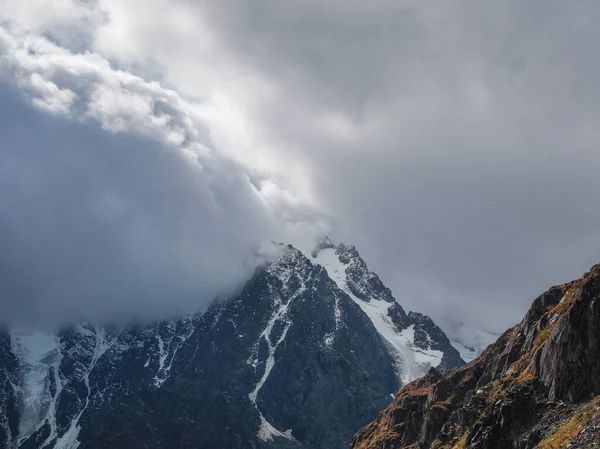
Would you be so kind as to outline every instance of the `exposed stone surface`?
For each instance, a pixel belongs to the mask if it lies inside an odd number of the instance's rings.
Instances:
[[[431,371],[427,376],[403,387],[390,405],[376,419],[356,434],[350,445],[353,449],[447,448],[494,449],[526,449],[538,447],[544,449],[600,447],[600,376],[600,265],[596,265],[579,280],[552,288],[536,299],[529,311],[520,323],[506,332],[476,360],[447,374]]]
[[[455,367],[463,362],[454,348],[443,346],[448,340],[432,321],[420,314],[406,314],[374,272],[370,272],[355,248],[323,241],[320,248],[340,250],[335,260],[345,259],[344,286],[354,285],[343,290],[325,268],[290,246],[284,246],[277,260],[260,265],[251,279],[238,292],[214,302],[208,310],[182,319],[165,321],[146,326],[106,327],[81,323],[54,333],[18,331],[0,332],[0,447],[46,449],[169,449],[188,448],[219,449],[344,448],[357,429],[376,417],[378,411],[385,407],[401,383],[400,375],[416,369],[415,379],[430,368],[426,361],[418,364],[408,356],[432,352],[444,363],[446,351]],[[389,345],[362,306],[382,305],[378,310],[390,313],[377,318],[403,321],[398,331],[407,331],[404,359],[395,359]]]
[[[422,376],[432,367],[442,370],[452,369],[465,363],[446,335],[428,316],[413,311],[407,314],[378,276],[370,271],[355,247],[342,244],[336,246],[329,238],[325,238],[312,253],[313,262],[323,265],[341,290],[347,293],[371,319],[380,334],[396,364],[397,370],[403,384]]]

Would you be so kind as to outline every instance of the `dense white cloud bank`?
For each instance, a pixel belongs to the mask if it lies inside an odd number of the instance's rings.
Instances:
[[[0,7],[0,71],[13,104],[23,94],[40,113],[20,112],[44,131],[34,131],[47,140],[27,142],[26,152],[12,120],[13,140],[0,151],[3,161],[16,160],[29,174],[3,180],[10,198],[23,196],[34,164],[54,162],[33,178],[45,192],[42,204],[58,195],[49,179],[68,179],[69,191],[80,191],[80,181],[114,171],[105,160],[120,161],[122,182],[106,177],[93,189],[116,191],[109,200],[84,200],[89,207],[110,203],[110,211],[145,211],[134,219],[141,225],[155,222],[153,257],[177,247],[204,248],[205,260],[218,260],[214,269],[204,260],[170,255],[169,267],[192,266],[199,284],[239,260],[248,248],[272,237],[308,244],[313,235],[331,226],[335,238],[355,243],[405,306],[428,313],[449,328],[463,320],[501,329],[518,319],[535,294],[547,286],[575,276],[597,260],[600,252],[600,211],[592,206],[599,194],[600,92],[596,86],[600,70],[595,54],[600,6],[592,1],[427,2],[413,0],[365,2],[343,1],[283,2],[272,0],[202,2],[153,0],[37,1],[6,0]],[[170,194],[149,201],[139,192],[175,182]],[[82,152],[74,149],[85,140],[64,136],[93,133],[94,145]],[[22,217],[37,209],[4,207],[1,217]],[[72,157],[83,159],[87,175],[74,179]],[[190,293],[199,286],[176,278],[160,285],[189,284]],[[128,136],[117,154],[115,136]],[[132,280],[166,269],[158,265]],[[202,238],[188,230],[207,226]],[[186,294],[164,287],[169,297]],[[60,140],[51,131],[55,126],[63,130]],[[118,241],[134,242],[130,231]],[[173,244],[172,234],[183,240]]]
[[[2,232],[2,297],[3,319],[52,322],[83,317],[102,319],[150,318],[194,310],[207,304],[217,294],[229,291],[250,273],[263,244],[273,238],[310,239],[322,225],[318,220],[303,221],[310,208],[297,202],[279,184],[258,172],[249,170],[220,150],[211,139],[210,102],[187,101],[174,90],[111,66],[110,62],[96,52],[75,52],[58,44],[53,38],[10,24],[0,29],[2,92],[0,183],[4,199],[0,213]],[[290,217],[283,202],[293,202],[295,215]]]

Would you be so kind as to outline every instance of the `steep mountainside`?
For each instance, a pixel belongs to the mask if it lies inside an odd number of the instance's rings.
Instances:
[[[443,448],[498,449],[513,448],[517,449],[536,448],[547,449],[600,447],[600,264],[578,280],[552,288],[536,299],[529,311],[520,323],[506,332],[476,360],[445,375],[433,370],[426,376],[402,388],[393,401],[373,422],[362,429],[352,440],[351,449]]]
[[[326,239],[311,260],[291,246],[283,247],[278,260],[261,265],[239,292],[215,302],[207,311],[183,319],[142,327],[102,327],[81,323],[54,333],[13,329],[0,334],[0,447],[63,449],[88,448],[298,448],[344,448],[356,429],[375,417],[378,410],[386,406],[402,381],[419,377],[431,367],[450,368],[463,363],[443,332],[424,315],[404,312],[375,274],[371,272],[353,247],[335,247]],[[335,272],[319,258],[331,250],[336,259]]]
[[[330,277],[364,312],[370,319],[382,338],[395,361],[403,384],[424,375],[431,366],[444,371],[465,364],[457,350],[453,347],[445,334],[428,316],[414,312],[406,313],[393,296],[390,289],[386,287],[375,273],[369,271],[366,264],[354,247],[342,244],[335,246],[327,237],[311,252],[315,262],[325,267]]]

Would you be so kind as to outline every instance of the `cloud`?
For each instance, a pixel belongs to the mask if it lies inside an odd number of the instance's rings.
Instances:
[[[595,86],[600,70],[592,43],[598,41],[600,33],[595,25],[600,9],[594,2],[580,2],[576,6],[559,2],[506,2],[499,5],[470,1],[452,2],[378,2],[367,7],[353,2],[308,2],[298,6],[267,1],[241,2],[231,0],[212,5],[207,10],[216,31],[240,59],[270,76],[285,95],[267,103],[261,118],[279,141],[291,143],[303,157],[308,157],[321,206],[337,220],[340,237],[355,242],[404,305],[430,314],[441,324],[465,321],[500,330],[517,321],[535,296],[549,286],[580,276],[600,255],[600,213],[590,206],[598,195],[600,98]]]
[[[113,69],[107,60],[95,53],[75,53],[42,36],[31,35],[22,40],[5,29],[0,31],[1,54],[0,186],[4,199],[0,212],[1,270],[0,295],[3,321],[49,325],[80,318],[104,320],[146,319],[180,314],[202,308],[218,294],[229,291],[253,271],[257,251],[274,236],[293,235],[302,224],[301,209],[292,222],[273,206],[286,192],[272,182],[265,188],[241,167],[212,147],[209,126],[202,119],[204,104],[186,101],[172,90],[124,71]]]
[[[11,114],[5,114],[0,125],[0,188],[4,194],[0,227],[2,279],[1,286],[3,319],[22,320],[40,319],[47,323],[83,317],[98,319],[149,318],[180,313],[201,308],[218,293],[234,287],[252,268],[254,247],[269,236],[276,224],[264,202],[242,174],[228,166],[212,163],[201,166],[148,138],[127,133],[109,135],[94,123],[80,124],[38,112],[25,105],[19,95],[5,87],[0,90],[3,107],[10,108]]]
[[[600,213],[593,205],[599,193],[600,94],[596,86],[600,70],[595,54],[600,8],[593,0],[569,4],[557,0],[493,3],[470,0],[425,3],[416,0],[363,2],[330,0],[294,3],[269,0],[204,2],[149,0],[141,8],[138,0],[99,0],[95,2],[75,2],[60,15],[43,16],[20,2],[11,2],[0,38],[5,80],[22,90],[37,107],[87,126],[97,122],[107,133],[135,133],[195,164],[209,178],[214,165],[235,179],[248,179],[248,216],[258,216],[257,236],[241,239],[250,243],[272,233],[277,240],[295,239],[307,246],[313,232],[333,223],[333,239],[353,242],[407,308],[425,312],[450,328],[463,321],[500,330],[518,320],[536,294],[553,284],[576,277],[599,258]],[[230,184],[213,181],[217,187],[234,212],[243,204]]]

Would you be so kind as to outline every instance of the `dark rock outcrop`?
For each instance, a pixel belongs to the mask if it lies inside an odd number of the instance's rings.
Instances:
[[[391,405],[380,414],[377,419],[356,434],[350,445],[352,449],[448,448],[493,449],[513,449],[577,447],[598,447],[600,443],[600,323],[600,264],[578,280],[552,288],[536,299],[529,311],[520,323],[506,332],[477,359],[465,366],[446,374],[431,371],[428,375],[402,388]]]

